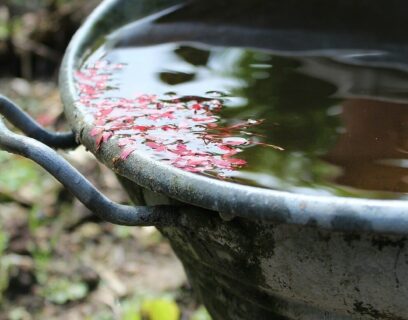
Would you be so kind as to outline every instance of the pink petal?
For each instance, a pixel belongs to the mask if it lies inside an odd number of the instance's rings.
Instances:
[[[136,147],[132,146],[128,146],[130,147],[127,147],[123,149],[121,154],[120,157],[122,160],[126,160],[136,149]]]
[[[95,127],[91,130],[90,134],[92,137],[96,136],[100,134],[104,131],[104,129],[99,127]]]

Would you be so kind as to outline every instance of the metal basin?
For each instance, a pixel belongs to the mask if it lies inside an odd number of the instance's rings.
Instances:
[[[66,53],[60,75],[60,85],[66,115],[78,140],[100,160],[115,172],[136,205],[167,205],[177,209],[170,213],[162,206],[157,217],[148,223],[157,225],[160,231],[169,239],[174,250],[182,262],[192,284],[214,319],[394,319],[408,319],[408,203],[404,201],[376,200],[302,195],[235,184],[183,171],[153,160],[146,155],[134,153],[125,161],[117,163],[113,160],[121,153],[116,143],[108,141],[98,151],[90,131],[92,127],[84,112],[77,104],[78,96],[74,82],[74,74],[84,54],[102,37],[130,22],[184,3],[176,0],[112,0],[103,2],[88,19],[73,39]],[[332,4],[345,14],[353,9],[376,17],[388,7],[390,15],[382,15],[385,24],[389,18],[394,16],[392,28],[383,34],[367,23],[350,35],[346,26],[325,18],[322,26],[313,25],[313,6],[321,6],[321,15],[337,10],[325,6],[323,1],[276,3],[268,4],[270,19],[266,24],[252,22],[253,18],[225,25],[216,17],[198,22],[194,19],[200,16],[202,1],[193,1],[189,7],[194,18],[154,26],[147,19],[136,25],[128,39],[132,45],[159,43],[173,40],[196,41],[217,45],[228,45],[253,47],[295,56],[325,56],[345,64],[376,65],[392,66],[404,71],[408,65],[406,35],[399,31],[404,24],[399,10],[391,9],[406,7],[402,2],[380,2],[375,6],[363,0],[357,9],[353,1],[339,1]],[[356,54],[375,49],[389,54],[361,57]],[[346,81],[353,81],[353,74],[347,74]],[[220,1],[218,5],[230,5],[230,1]],[[351,27],[358,17],[349,20]]]

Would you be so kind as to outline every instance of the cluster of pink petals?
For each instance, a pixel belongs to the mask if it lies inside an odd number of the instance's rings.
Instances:
[[[220,118],[216,115],[223,106],[221,100],[196,97],[161,99],[154,95],[138,95],[134,97],[116,97],[112,95],[117,91],[113,85],[113,76],[125,66],[104,61],[99,61],[91,65],[84,66],[81,70],[76,72],[77,87],[79,92],[79,103],[87,109],[94,116],[94,127],[90,134],[95,137],[97,148],[107,141],[114,138],[122,150],[120,158],[125,161],[133,151],[147,152],[151,155],[176,167],[191,172],[213,171],[220,176],[226,176],[232,171],[245,165],[246,161],[233,156],[242,151],[241,147],[253,144],[248,139],[238,136],[243,130],[261,122],[250,120],[228,127],[219,126]]]

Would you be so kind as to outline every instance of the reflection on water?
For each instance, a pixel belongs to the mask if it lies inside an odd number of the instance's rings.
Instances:
[[[133,97],[137,94],[158,95],[161,99],[167,94],[180,98],[199,97],[221,101],[222,105],[215,117],[218,126],[231,127],[243,121],[264,121],[249,129],[234,133],[254,143],[239,146],[240,150],[234,156],[247,162],[245,166],[237,166],[223,173],[223,177],[235,182],[268,188],[302,193],[381,198],[402,198],[408,190],[408,116],[407,91],[408,75],[400,71],[388,69],[346,65],[323,58],[290,58],[253,50],[237,48],[220,48],[180,44],[167,44],[136,48],[117,48],[108,45],[97,50],[84,64],[83,69],[101,59],[123,64],[124,68],[112,74],[116,90],[106,90],[104,98],[121,97]],[[217,178],[219,172],[211,167],[203,173]],[[268,147],[267,144],[281,146],[284,150]]]
[[[408,158],[408,113],[407,104],[385,102],[372,100],[350,99],[343,102],[343,110],[341,117],[344,124],[344,132],[338,137],[336,142],[329,152],[325,155],[325,159],[331,163],[343,168],[342,174],[337,177],[336,182],[367,190],[386,190],[396,192],[408,192],[408,170],[404,158]]]

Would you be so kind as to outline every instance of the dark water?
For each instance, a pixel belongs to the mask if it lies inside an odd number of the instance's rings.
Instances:
[[[345,64],[327,58],[311,57],[286,57],[249,49],[212,47],[174,43],[134,48],[114,48],[106,46],[99,49],[84,61],[82,70],[92,67],[98,61],[107,61],[111,64],[122,64],[121,68],[111,68],[109,82],[97,100],[127,98],[143,95],[157,95],[153,103],[174,99],[185,103],[171,120],[173,126],[178,121],[184,123],[183,117],[192,117],[189,109],[196,103],[206,104],[208,121],[193,130],[203,138],[203,131],[216,132],[212,137],[218,142],[222,141],[235,150],[229,158],[219,154],[217,160],[221,167],[212,166],[206,162],[200,168],[208,169],[194,170],[177,162],[171,162],[182,169],[244,184],[299,193],[377,198],[405,198],[408,191],[408,74],[397,70]],[[149,149],[145,141],[135,145],[135,152],[145,152],[160,160],[170,161],[151,140]],[[183,139],[175,138],[161,143],[169,145],[176,154],[184,154],[177,144]],[[139,121],[138,125],[148,126],[165,120],[149,117]],[[128,137],[137,140],[138,130],[133,132],[117,131],[121,135],[118,140]],[[193,138],[183,138],[184,144],[200,148]],[[204,141],[205,152],[211,153],[211,142]],[[227,159],[241,159],[232,161],[228,167],[220,161]],[[228,145],[228,139],[239,142]],[[126,149],[126,138],[121,146]]]

